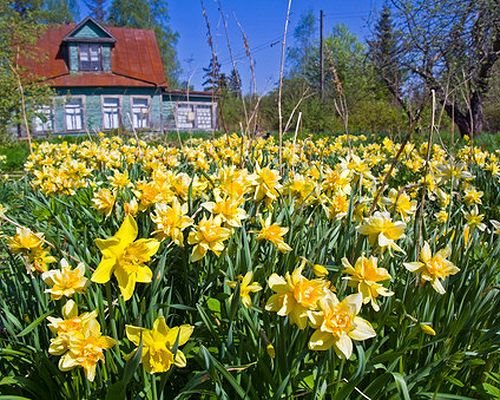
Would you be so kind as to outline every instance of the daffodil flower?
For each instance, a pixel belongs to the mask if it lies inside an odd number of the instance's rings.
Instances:
[[[160,242],[155,239],[142,239],[136,240],[138,233],[137,223],[132,216],[127,215],[121,226],[115,235],[107,239],[96,239],[96,244],[101,251],[103,256],[100,263],[90,279],[94,282],[102,284],[107,282],[111,279],[111,275],[114,274],[117,280],[122,295],[125,301],[129,300],[132,296],[137,282],[142,283],[149,283],[152,279],[152,272],[150,268],[145,265],[158,250]]]
[[[370,302],[374,310],[378,312],[380,308],[376,300],[377,296],[392,296],[394,293],[389,290],[379,283],[378,282],[390,280],[391,276],[385,268],[377,268],[377,258],[373,256],[369,258],[362,256],[356,260],[354,268],[345,257],[341,260],[344,267],[343,272],[350,275],[350,276],[342,278],[349,281],[350,286],[357,287],[358,291],[362,296],[364,305]]]
[[[447,260],[451,253],[451,248],[449,247],[440,250],[433,256],[428,242],[425,242],[420,252],[420,261],[405,263],[403,264],[408,271],[420,274],[421,280],[424,282],[430,282],[435,291],[442,295],[446,292],[442,284],[441,280],[451,275],[454,275],[460,271],[451,261]]]
[[[362,318],[357,316],[361,308],[362,302],[362,297],[360,293],[348,296],[341,302],[339,301],[334,293],[330,292],[319,300],[321,312],[312,315],[313,319],[312,326],[317,329],[312,335],[309,342],[309,349],[317,351],[327,350],[333,347],[339,357],[349,359],[352,353],[353,347],[352,341],[362,341],[377,336],[374,330],[369,322]]]
[[[278,275],[274,273],[269,277],[268,282],[269,286],[275,293],[269,298],[265,307],[266,311],[273,311],[282,316],[288,316],[291,324],[295,324],[301,329],[305,329],[310,318],[313,312],[318,310],[318,301],[329,292],[330,283],[323,279],[314,279],[310,280],[302,275],[302,267],[298,267],[291,274],[287,272],[284,277]]]
[[[46,293],[50,293],[53,299],[58,300],[64,296],[69,298],[76,293],[83,293],[87,287],[88,281],[85,277],[85,267],[83,263],[79,263],[73,270],[66,260],[62,259],[60,263],[61,265],[61,269],[50,270],[42,274],[41,278],[50,288],[45,290]]]
[[[239,276],[237,281],[228,281],[227,284],[230,287],[234,289],[239,282],[240,286],[239,291],[242,303],[247,308],[252,308],[252,300],[249,294],[258,292],[262,290],[262,286],[256,282],[252,282],[253,276],[253,271],[249,271],[243,276]]]
[[[126,334],[128,339],[138,347],[142,341],[142,352],[141,359],[146,371],[152,374],[166,372],[174,365],[180,368],[185,367],[187,362],[184,354],[178,347],[182,346],[188,341],[195,327],[185,324],[178,327],[169,328],[165,322],[165,318],[162,316],[156,319],[153,324],[153,329],[149,329],[128,325],[126,327]],[[174,346],[177,348],[174,355]]]

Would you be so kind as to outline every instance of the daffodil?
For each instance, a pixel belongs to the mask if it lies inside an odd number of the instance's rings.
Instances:
[[[90,279],[94,282],[102,284],[107,282],[111,279],[111,275],[114,274],[117,280],[122,295],[125,301],[129,300],[132,296],[137,283],[149,283],[152,279],[152,272],[150,268],[145,265],[158,250],[160,243],[155,239],[142,239],[136,240],[138,233],[138,229],[137,224],[133,217],[127,215],[124,220],[121,226],[115,235],[107,239],[96,239],[96,245],[101,250],[102,258],[100,263]]]
[[[222,218],[218,216],[216,217],[212,216],[208,219],[204,218],[195,226],[195,230],[190,232],[188,238],[188,242],[190,245],[194,245],[191,256],[191,261],[195,262],[203,258],[206,254],[208,250],[212,251],[218,257],[224,249],[224,242],[231,237],[231,230],[221,226],[222,222]]]
[[[303,267],[298,267],[291,274],[287,272],[284,277],[278,275],[274,273],[269,277],[268,282],[269,286],[275,293],[269,298],[265,307],[266,310],[276,312],[281,316],[288,316],[291,324],[295,324],[301,329],[305,329],[310,318],[314,311],[318,310],[318,301],[329,292],[330,283],[323,279],[314,279],[310,280],[302,275]]]
[[[68,262],[63,258],[60,263],[61,265],[61,269],[56,269],[45,272],[41,275],[42,280],[51,288],[45,290],[46,293],[50,293],[53,299],[58,300],[64,296],[68,298],[73,296],[76,293],[84,293],[89,281],[85,277],[85,267],[83,263],[79,263],[73,270]]]
[[[113,209],[116,199],[116,193],[106,188],[102,188],[95,193],[92,200],[94,208],[98,211],[102,213],[106,216],[108,216],[112,213]]]
[[[283,236],[288,232],[289,228],[287,227],[282,227],[277,223],[271,223],[271,214],[264,220],[260,219],[261,225],[261,230],[257,232],[257,241],[266,240],[270,242],[277,247],[278,250],[283,253],[286,253],[292,250],[292,249],[284,240]]]
[[[382,251],[386,248],[393,249],[397,251],[404,252],[395,242],[404,236],[404,232],[406,227],[405,223],[401,221],[393,222],[388,212],[382,212],[376,211],[373,216],[366,218],[362,224],[357,228],[360,234],[367,235],[370,244],[377,244]]]
[[[243,226],[241,221],[248,217],[246,211],[239,206],[243,203],[243,198],[238,198],[230,197],[222,198],[218,192],[214,192],[216,202],[211,201],[209,202],[202,203],[202,207],[207,210],[215,216],[220,216],[223,221],[229,226],[235,228]]]
[[[154,233],[162,238],[168,237],[178,246],[183,247],[184,243],[184,236],[183,231],[193,223],[193,219],[187,215],[188,211],[188,204],[186,203],[181,205],[176,196],[174,197],[170,206],[164,203],[157,203],[155,206],[155,213],[150,217],[156,225],[157,229]]]
[[[107,336],[102,335],[100,326],[97,320],[97,311],[94,311],[78,315],[78,308],[76,304],[73,300],[69,300],[63,308],[62,312],[64,319],[60,318],[48,317],[50,330],[58,336],[52,339],[49,349],[49,353],[55,355],[61,355],[58,366],[61,371],[68,371],[79,366],[83,368],[87,379],[92,382],[95,378],[97,362],[101,361],[104,362],[104,350],[111,348],[116,344],[115,340]]]
[[[165,318],[162,316],[156,319],[153,324],[153,329],[149,329],[128,325],[126,327],[126,336],[132,343],[138,346],[142,343],[142,351],[141,360],[146,371],[150,373],[161,373],[169,371],[173,364],[181,369],[186,366],[187,361],[185,356],[179,348],[187,342],[192,334],[194,327],[190,325],[186,324],[177,327],[169,328],[165,322]]]
[[[404,192],[391,188],[389,192],[387,197],[383,199],[385,204],[389,206],[391,210],[393,210],[398,213],[399,213],[402,219],[406,220],[412,215],[416,212],[417,205],[417,201],[411,199],[409,195]]]
[[[259,201],[265,199],[268,203],[276,200],[279,195],[279,190],[283,187],[279,182],[281,178],[277,170],[272,170],[267,167],[261,168],[257,165],[254,173],[249,178],[255,188],[254,200]]]
[[[378,296],[392,296],[394,293],[386,288],[381,284],[379,282],[390,280],[391,276],[385,268],[377,268],[377,258],[372,256],[369,258],[362,256],[356,260],[354,267],[349,263],[348,259],[344,257],[342,261],[344,268],[343,272],[350,275],[350,276],[342,278],[349,281],[349,285],[357,288],[358,292],[361,293],[364,305],[370,302],[375,311],[379,311],[380,308],[376,300]]]
[[[29,272],[37,271],[42,273],[48,270],[48,265],[57,261],[55,257],[51,256],[44,247],[44,234],[40,232],[36,233],[32,232],[29,228],[21,227],[16,227],[16,234],[12,237],[8,238],[8,245],[12,252],[21,254],[24,258],[27,264]]]
[[[252,282],[253,276],[253,271],[249,271],[243,276],[238,276],[238,281],[228,281],[227,285],[232,288],[236,288],[239,283],[239,289],[240,297],[243,304],[246,308],[252,308],[252,300],[250,294],[258,292],[262,290],[262,286],[256,282]]]
[[[454,275],[460,271],[451,261],[447,260],[451,253],[451,248],[449,247],[440,250],[432,256],[432,253],[429,244],[425,241],[420,253],[420,261],[404,263],[405,268],[411,272],[417,273],[420,275],[422,282],[430,282],[435,291],[442,295],[446,292],[441,281],[450,275]]]
[[[322,312],[313,314],[312,319],[313,319],[312,326],[316,329],[309,340],[309,349],[317,351],[327,350],[333,347],[339,357],[347,359],[351,357],[353,347],[352,340],[361,341],[377,336],[374,330],[369,322],[362,318],[357,316],[361,308],[362,302],[362,295],[359,293],[348,296],[340,302],[334,293],[330,292],[318,301]]]

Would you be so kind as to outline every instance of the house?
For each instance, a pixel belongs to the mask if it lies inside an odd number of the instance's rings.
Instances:
[[[39,116],[33,122],[33,134],[62,133],[76,133],[106,131],[117,129],[154,131],[183,130],[210,131],[217,127],[217,105],[211,93],[203,92],[171,90],[166,79],[158,45],[153,31],[149,30],[104,26],[90,17],[78,24],[52,25],[47,27],[37,44],[37,57],[24,61],[26,69],[48,83],[56,93],[51,105],[39,110]]]

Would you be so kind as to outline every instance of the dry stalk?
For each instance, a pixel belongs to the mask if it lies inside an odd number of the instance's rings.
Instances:
[[[223,23],[227,46],[232,66],[233,70],[237,72],[238,71],[236,61],[233,55],[232,48],[229,36],[228,26],[227,21],[225,15],[223,11],[222,4],[221,0],[217,0],[218,8]],[[239,92],[239,96],[241,100],[244,115],[246,124],[248,125],[248,114],[245,99],[242,92],[241,87],[241,81],[239,75],[240,74],[236,74],[237,83],[240,89]]]
[[[282,43],[280,69],[279,79],[278,102],[279,126],[279,165],[280,171],[282,174],[283,142],[283,126],[282,103],[283,80],[284,74],[285,55],[286,47],[286,43],[288,28],[289,23],[292,0],[288,0],[287,12],[286,15]]]

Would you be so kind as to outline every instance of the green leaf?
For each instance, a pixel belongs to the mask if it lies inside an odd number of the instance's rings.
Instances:
[[[106,396],[106,400],[120,400],[128,397],[126,395],[126,390],[128,385],[132,378],[135,372],[138,368],[141,361],[143,344],[142,346],[142,339],[139,346],[132,356],[127,362],[123,371],[122,378],[111,386],[108,391]]]
[[[17,337],[22,337],[30,333],[31,332],[41,323],[50,315],[54,312],[50,311],[43,314],[35,320],[19,333],[18,332]]]

